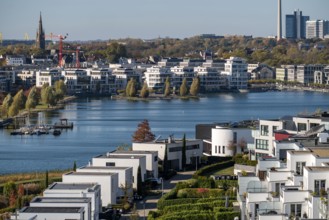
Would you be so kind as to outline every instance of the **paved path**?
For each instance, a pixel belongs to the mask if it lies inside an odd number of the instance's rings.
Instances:
[[[149,196],[145,197],[143,201],[138,201],[136,202],[136,206],[140,219],[147,219],[147,214],[148,216],[149,211],[158,209],[157,208],[157,204],[158,200],[162,197],[160,192],[159,195],[153,196]],[[176,183],[190,179],[191,179],[195,171],[188,171],[186,172],[179,172],[172,178],[168,180],[164,180],[163,187],[163,193],[167,193],[168,192],[173,188],[175,187]],[[129,219],[130,213],[126,215],[122,216],[121,220],[122,219]],[[162,185],[160,185],[158,190],[161,192],[162,190]]]

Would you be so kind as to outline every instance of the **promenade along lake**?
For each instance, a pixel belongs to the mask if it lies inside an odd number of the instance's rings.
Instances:
[[[63,130],[60,136],[46,135],[34,136],[24,135],[10,136],[10,130],[0,130],[0,174],[22,172],[30,172],[72,168],[75,160],[79,166],[87,164],[92,157],[113,150],[118,146],[123,144],[130,145],[132,135],[137,128],[137,124],[144,119],[148,119],[152,130],[156,136],[160,135],[164,138],[173,133],[176,138],[181,138],[185,132],[188,138],[195,138],[195,125],[199,123],[208,123],[229,121],[233,122],[248,119],[276,119],[286,115],[295,115],[299,113],[311,113],[319,109],[324,111],[329,110],[329,93],[297,92],[284,92],[245,93],[241,94],[212,94],[196,100],[182,100],[178,99],[172,100],[131,101],[121,100],[112,100],[108,98],[81,98],[67,104],[64,109],[48,112],[37,113],[29,116],[29,124],[35,124],[40,123],[53,124],[61,118],[67,118],[75,124],[73,129]]]

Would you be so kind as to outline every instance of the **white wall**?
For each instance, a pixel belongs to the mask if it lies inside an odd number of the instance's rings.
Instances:
[[[109,204],[116,204],[116,200],[118,188],[118,174],[116,173],[97,173],[99,174],[91,173],[74,173],[70,172],[72,173],[63,174],[62,179],[63,183],[89,183],[91,182],[99,184],[101,187],[101,194],[102,206],[105,207]]]

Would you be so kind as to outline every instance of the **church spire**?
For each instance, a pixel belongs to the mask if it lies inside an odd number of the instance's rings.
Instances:
[[[39,26],[36,38],[36,47],[44,50],[45,48],[45,35],[42,23],[42,16],[40,11]]]

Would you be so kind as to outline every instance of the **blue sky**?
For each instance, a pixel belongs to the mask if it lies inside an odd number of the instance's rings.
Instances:
[[[277,0],[161,0],[73,0],[58,0],[54,1],[44,0],[1,0],[0,7],[0,31],[5,39],[23,39],[26,32],[34,40],[38,24],[40,10],[42,12],[43,22],[46,33],[62,34],[69,33],[69,40],[101,40],[124,38],[128,37],[135,38],[150,39],[160,37],[184,38],[206,33],[221,35],[250,35],[264,37],[276,35],[277,9]],[[313,19],[329,19],[329,0],[282,0],[283,9],[282,14],[290,14],[296,9],[302,10],[304,15],[308,15]],[[283,26],[285,20],[283,15]]]

